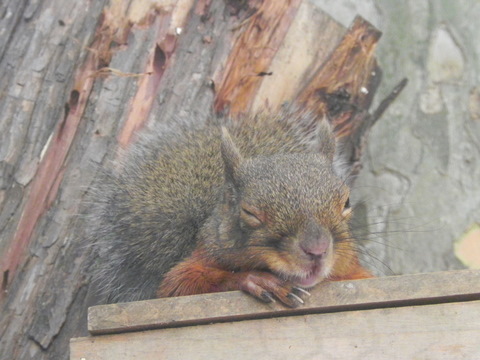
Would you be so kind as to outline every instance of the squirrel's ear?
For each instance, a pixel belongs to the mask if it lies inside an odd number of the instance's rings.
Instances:
[[[237,147],[234,143],[228,131],[225,127],[221,127],[221,151],[222,157],[225,167],[225,175],[227,181],[235,182],[235,176],[238,168],[242,162],[243,158],[240,153]]]
[[[336,142],[332,128],[328,120],[325,118],[317,123],[316,130],[316,138],[318,149],[318,151],[332,161],[333,161],[335,155],[336,149]]]
[[[351,181],[350,175],[351,171],[351,166],[345,157],[344,144],[337,143],[331,124],[325,117],[324,119],[317,123],[316,134],[316,138],[318,142],[318,151],[327,157],[332,163],[334,173],[344,181],[348,186]]]

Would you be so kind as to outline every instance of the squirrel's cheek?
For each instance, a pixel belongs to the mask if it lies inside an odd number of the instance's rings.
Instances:
[[[333,248],[332,249],[326,257],[324,261],[322,273],[322,276],[325,278],[329,277],[334,267],[334,266],[336,259],[336,257]]]

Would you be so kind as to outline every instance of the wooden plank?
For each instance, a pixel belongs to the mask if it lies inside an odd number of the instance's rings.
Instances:
[[[97,306],[89,308],[88,325],[90,333],[99,334],[180,326],[239,320],[340,311],[449,302],[454,301],[480,300],[480,270],[463,270],[456,271],[398,276],[352,281],[333,282],[321,284],[310,291],[312,295],[307,300],[305,306],[294,309],[286,308],[279,304],[264,304],[240,292],[230,292],[150,300],[146,301]]]
[[[362,359],[480,359],[480,300],[472,302],[393,308],[287,317],[166,329],[75,339],[71,340],[71,359],[121,360],[126,359],[266,359]]]

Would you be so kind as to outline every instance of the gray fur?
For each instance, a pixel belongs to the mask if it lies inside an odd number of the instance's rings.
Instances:
[[[89,241],[94,245],[94,253],[98,258],[98,265],[93,275],[94,282],[105,298],[105,302],[130,301],[153,298],[162,278],[172,267],[190,254],[197,245],[197,234],[206,223],[215,224],[215,208],[224,196],[225,167],[230,167],[234,172],[235,164],[243,158],[263,158],[266,165],[283,154],[287,154],[301,171],[305,171],[305,164],[327,164],[331,169],[335,148],[335,141],[330,127],[325,120],[318,120],[310,113],[288,108],[275,115],[260,114],[254,117],[245,117],[233,120],[217,120],[206,126],[194,125],[194,122],[180,121],[170,127],[157,126],[152,129],[120,157],[105,174],[100,186],[91,193],[90,199],[93,203],[88,222]],[[281,172],[280,165],[272,168]],[[220,125],[224,125],[223,139]],[[205,229],[205,233],[212,233],[211,229]],[[313,155],[321,160],[312,159]]]

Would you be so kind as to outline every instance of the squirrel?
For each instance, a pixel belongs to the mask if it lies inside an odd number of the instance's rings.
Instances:
[[[92,277],[109,303],[235,290],[242,290],[265,302],[278,300],[287,306],[295,307],[301,304],[308,289],[325,279],[336,280],[368,278],[373,276],[359,262],[355,243],[348,226],[352,211],[349,199],[348,179],[333,131],[327,119],[320,119],[307,111],[290,106],[276,113],[261,113],[232,120],[220,120],[200,125],[179,121],[171,127],[161,126],[147,134],[127,151],[121,159],[106,175],[92,197],[94,203],[90,215],[89,236],[100,259]]]

